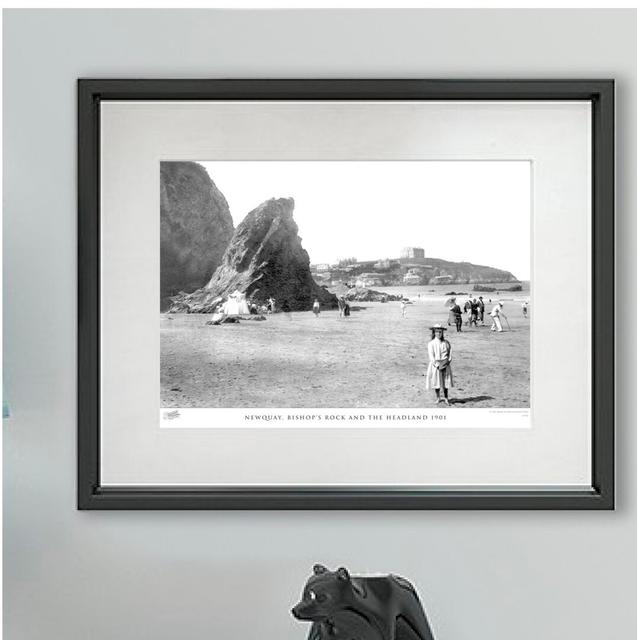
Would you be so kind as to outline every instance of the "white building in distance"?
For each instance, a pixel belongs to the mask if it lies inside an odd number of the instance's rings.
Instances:
[[[425,252],[423,248],[413,247],[406,247],[402,249],[401,255],[401,259],[425,259]]]

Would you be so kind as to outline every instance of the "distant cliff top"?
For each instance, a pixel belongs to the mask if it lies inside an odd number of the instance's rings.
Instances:
[[[445,260],[440,258],[418,257],[406,258],[384,259],[365,261],[360,261],[340,266],[334,265],[327,268],[322,264],[322,271],[326,273],[344,274],[353,277],[369,273],[375,273],[392,279],[400,277],[409,272],[421,279],[421,284],[436,284],[444,282],[455,284],[496,283],[519,282],[515,275],[508,271],[493,267],[465,262],[457,262]]]

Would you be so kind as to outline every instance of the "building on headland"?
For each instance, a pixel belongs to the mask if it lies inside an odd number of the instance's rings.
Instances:
[[[415,247],[404,247],[401,252],[401,259],[425,259],[425,252],[423,248]]]
[[[403,278],[403,283],[409,285],[417,285],[421,283],[421,277],[415,273],[406,273]]]
[[[425,257],[425,252],[423,248],[415,247],[404,247],[401,252],[401,256],[399,259],[399,263],[404,266],[415,265],[425,265],[427,261]]]
[[[432,278],[433,282],[433,284],[448,284],[453,282],[454,278],[452,275],[445,274],[443,275],[436,276]]]

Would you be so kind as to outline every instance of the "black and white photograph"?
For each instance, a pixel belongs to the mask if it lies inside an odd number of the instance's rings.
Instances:
[[[160,162],[160,425],[175,427],[187,416],[189,426],[217,426],[214,409],[293,409],[299,420],[313,423],[313,409],[367,410],[383,409],[400,418],[404,410],[418,419],[425,411],[457,412],[454,426],[497,425],[509,409],[527,421],[530,404],[530,319],[535,310],[530,295],[531,162],[522,161],[166,161]]]

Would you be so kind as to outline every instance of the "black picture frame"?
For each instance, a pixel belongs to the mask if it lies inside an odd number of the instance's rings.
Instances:
[[[127,509],[384,509],[614,509],[614,337],[610,330],[614,296],[614,80],[408,80],[402,79],[306,80],[102,79],[79,79],[77,86],[78,110],[78,292],[77,505],[80,510]],[[538,489],[512,490],[440,490],[393,488],[291,488],[103,487],[100,483],[100,215],[100,103],[104,100],[360,100],[505,100],[510,101],[589,100],[592,105],[592,353],[591,406],[592,428],[592,487],[587,490],[565,491]]]

